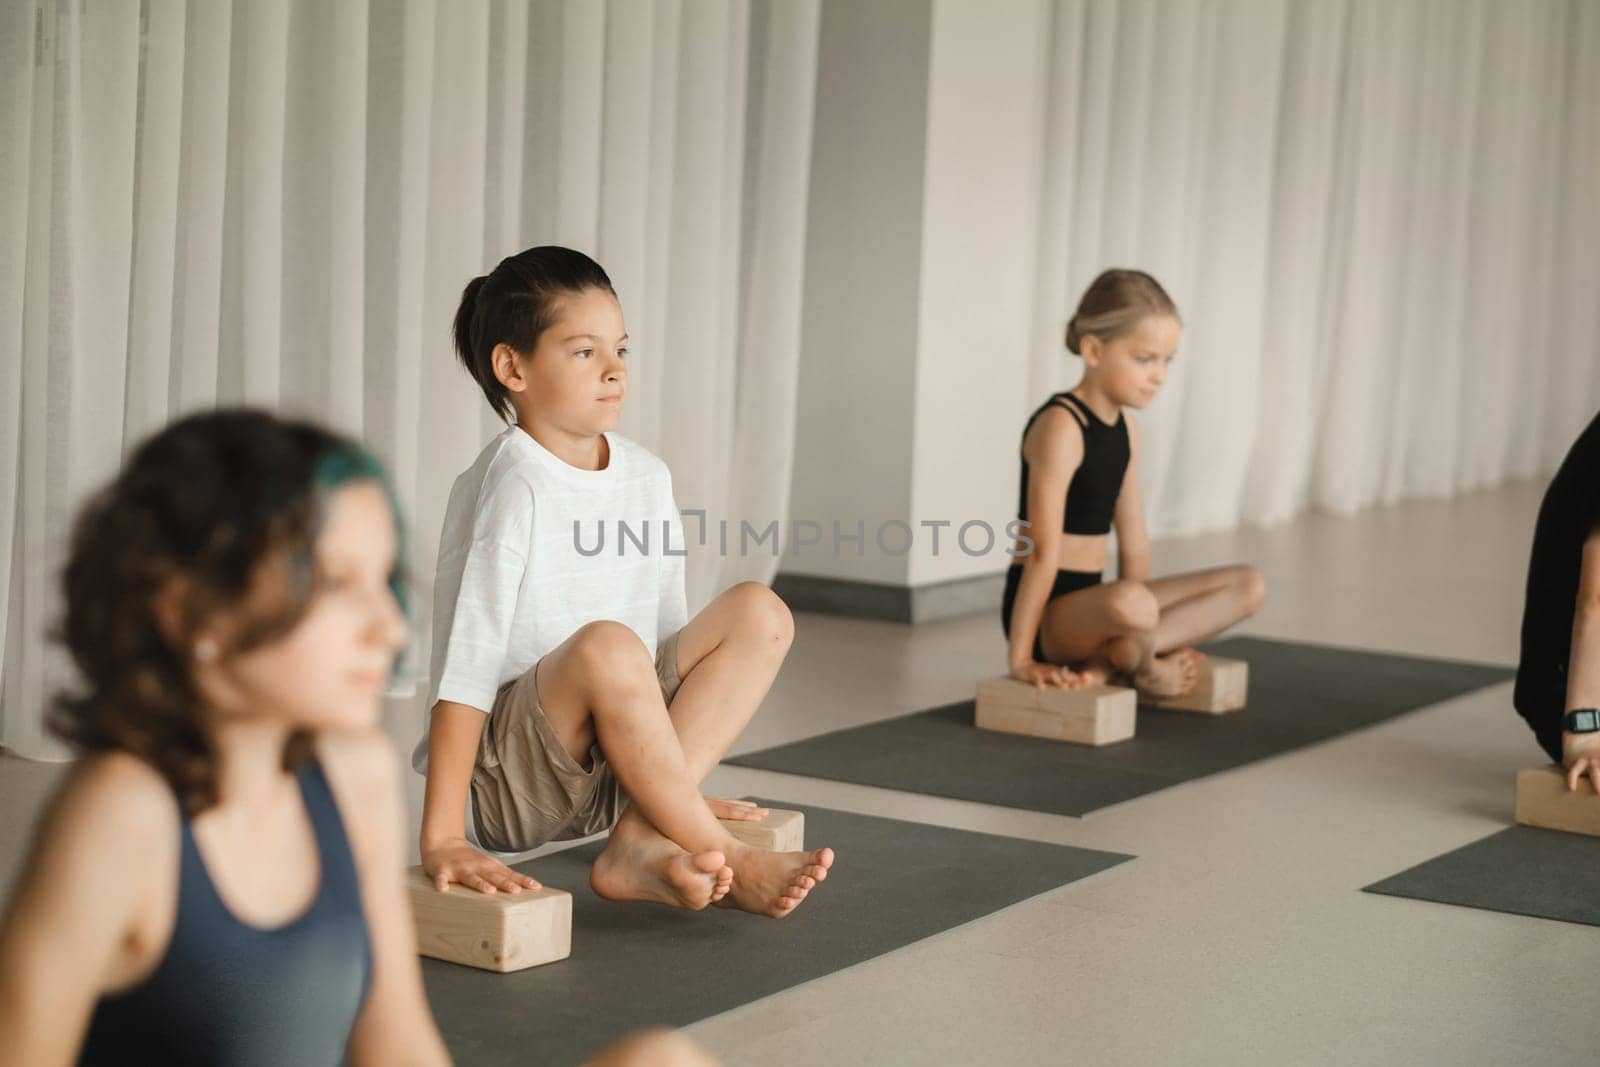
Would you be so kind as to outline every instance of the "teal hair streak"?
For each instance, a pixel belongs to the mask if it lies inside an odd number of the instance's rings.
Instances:
[[[364,449],[352,444],[345,444],[323,453],[314,464],[312,482],[324,503],[339,489],[353,483],[365,481],[377,484],[384,492],[393,522],[396,541],[395,565],[390,577],[390,588],[403,614],[410,618],[408,589],[404,562],[407,557],[405,524],[393,483],[381,461]],[[399,669],[401,658],[397,655],[395,670]]]

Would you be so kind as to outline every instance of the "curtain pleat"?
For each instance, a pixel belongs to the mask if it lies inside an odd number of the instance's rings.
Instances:
[[[1075,382],[1082,365],[1062,353],[1061,332],[1083,289],[1104,267],[1148,269],[1171,291],[1186,319],[1179,364],[1145,417],[1141,480],[1154,533],[1171,535],[1281,520],[1310,507],[1343,511],[1412,496],[1444,496],[1549,471],[1600,402],[1600,323],[1592,293],[1600,241],[1597,201],[1596,10],[1581,0],[1497,4],[1480,0],[1058,0],[1051,14],[1031,395],[1038,398]]]
[[[406,512],[415,609],[405,682],[414,686],[427,659],[434,557],[450,483],[501,426],[451,351],[450,325],[465,282],[527,245],[562,243],[592,252],[615,278],[636,353],[624,429],[672,466],[680,506],[781,516],[788,492],[818,4],[744,0],[349,0],[24,0],[0,10],[0,570],[0,744],[29,757],[63,756],[41,727],[50,695],[71,680],[65,656],[46,637],[60,610],[56,585],[74,513],[139,440],[177,416],[223,404],[248,403],[318,420],[365,441],[390,465]],[[724,559],[702,550],[690,557],[690,605],[697,608],[737,578],[770,579],[777,561]],[[758,458],[759,477],[735,484],[738,456]],[[761,83],[762,111],[747,111],[748,82]],[[744,151],[754,129],[763,152]],[[773,60],[753,67],[753,46]]]

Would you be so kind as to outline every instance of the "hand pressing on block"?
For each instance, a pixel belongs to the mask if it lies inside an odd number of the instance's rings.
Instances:
[[[1176,697],[1147,697],[1144,702],[1159,708],[1208,714],[1221,714],[1240,710],[1247,702],[1248,680],[1248,662],[1240,660],[1208,656],[1199,662],[1196,685],[1188,692]]]
[[[712,814],[720,820],[738,822],[742,821],[757,822],[766,818],[769,810],[749,801],[706,796],[705,801]]]
[[[1107,683],[1107,670],[1098,664],[1090,665],[1081,670],[1074,670],[1064,665],[1034,661],[1014,665],[1010,677],[1014,680],[1036,687],[1056,687],[1068,689],[1077,689]]]
[[[804,847],[804,814],[797,811],[778,809],[761,809],[766,813],[758,819],[720,819],[724,828],[737,839],[754,848],[780,852],[802,851]]]
[[[1596,836],[1600,836],[1600,801],[1591,782],[1584,778],[1578,777],[1575,788],[1569,789],[1567,777],[1558,766],[1523,770],[1517,775],[1515,819],[1518,824]]]
[[[1137,701],[1134,690],[1098,684],[1075,688],[1031,685],[1008,676],[981,681],[977,691],[975,725],[981,729],[1093,746],[1116,743],[1134,737]]]
[[[547,888],[524,889],[514,892],[483,892],[456,884],[442,893],[420,865],[409,869],[407,883],[420,954],[504,974],[569,957],[571,948],[572,901],[569,892]]]
[[[1584,777],[1588,775],[1595,790],[1600,790],[1600,732],[1576,732],[1568,730],[1562,733],[1561,747],[1562,751],[1561,766],[1569,788],[1576,789]]]

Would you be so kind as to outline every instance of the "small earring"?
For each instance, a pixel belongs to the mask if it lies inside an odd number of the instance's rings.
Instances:
[[[215,639],[207,637],[197,639],[193,647],[193,657],[197,662],[207,664],[215,662],[219,654],[219,647]]]

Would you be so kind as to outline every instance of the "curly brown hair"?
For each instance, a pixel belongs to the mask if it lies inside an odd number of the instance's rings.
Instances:
[[[262,411],[235,408],[181,418],[140,445],[112,482],[86,502],[75,523],[63,583],[65,612],[57,634],[82,674],[83,688],[58,694],[47,722],[51,731],[83,752],[122,750],[146,760],[170,782],[189,816],[217,803],[216,760],[204,724],[190,659],[197,634],[223,612],[236,624],[222,657],[244,653],[285,635],[302,620],[316,593],[315,546],[333,489],[352,480],[374,480],[387,491],[398,532],[399,514],[391,485],[380,464],[358,446],[309,422],[283,420]],[[309,733],[296,732],[285,746],[284,768],[303,766],[311,753]],[[175,624],[163,628],[155,603],[176,578]],[[391,587],[405,604],[398,560]]]

